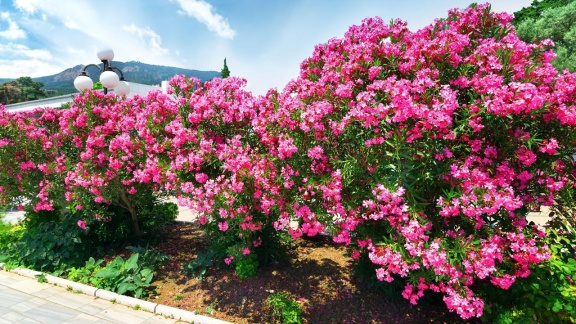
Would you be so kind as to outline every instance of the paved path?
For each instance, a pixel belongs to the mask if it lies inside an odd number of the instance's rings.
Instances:
[[[102,299],[75,292],[47,283],[40,283],[35,279],[4,271],[0,271],[0,324],[11,323],[41,323],[46,324],[55,323],[106,323],[155,324],[176,323],[177,319],[170,319],[148,312],[134,309]]]

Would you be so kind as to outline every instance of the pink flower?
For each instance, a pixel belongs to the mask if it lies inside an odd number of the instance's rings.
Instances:
[[[244,248],[243,253],[243,255],[249,255],[251,252],[249,248]]]
[[[550,155],[556,154],[558,151],[557,152],[558,145],[558,141],[554,138],[550,138],[549,140],[545,140],[543,143],[543,144],[539,149],[540,152],[549,154]]]
[[[86,229],[86,224],[84,220],[78,220],[77,223],[78,227],[83,230]]]
[[[234,259],[234,257],[232,256],[230,256],[224,259],[224,260],[227,265],[230,265],[231,263]]]
[[[308,150],[308,157],[312,158],[313,159],[321,159],[324,152],[324,151],[320,146],[316,146]]]
[[[223,221],[225,222],[220,222],[218,223],[218,227],[221,231],[225,232],[229,227],[229,226],[228,222],[227,222]]]
[[[536,155],[531,151],[523,147],[522,147],[515,151],[516,152],[518,159],[521,163],[527,166],[531,165],[532,164],[536,161]]]
[[[195,176],[196,181],[197,181],[202,184],[204,184],[208,179],[208,175],[207,175],[203,173],[196,173]]]

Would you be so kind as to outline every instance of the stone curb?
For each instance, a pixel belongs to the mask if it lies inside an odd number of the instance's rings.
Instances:
[[[29,269],[21,268],[17,268],[10,270],[5,270],[5,263],[0,263],[0,270],[11,272],[25,277],[34,278],[43,274],[48,283],[67,289],[81,292],[87,295],[103,299],[130,307],[134,309],[139,309],[174,319],[197,324],[232,324],[229,322],[201,315],[198,315],[193,312],[187,311],[164,305],[142,300],[108,291],[65,279]]]

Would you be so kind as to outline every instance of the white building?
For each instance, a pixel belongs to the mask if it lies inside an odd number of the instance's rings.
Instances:
[[[59,108],[64,104],[73,101],[74,96],[79,93],[71,94],[48,98],[6,105],[5,106],[6,110],[13,112],[31,110],[38,108]],[[136,95],[145,96],[149,92],[153,90],[160,90],[164,93],[166,93],[168,86],[168,81],[162,81],[162,86],[141,84],[135,83],[130,83],[130,91],[127,97],[132,97]],[[113,88],[107,91],[113,92]]]

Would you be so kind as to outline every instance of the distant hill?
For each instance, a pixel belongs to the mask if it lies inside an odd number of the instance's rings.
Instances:
[[[185,75],[189,77],[195,77],[204,82],[220,76],[220,72],[216,71],[204,71],[165,66],[147,64],[135,61],[125,62],[113,61],[112,65],[119,68],[124,75],[126,81],[150,85],[160,85],[161,81],[169,80],[175,75]],[[77,65],[54,75],[32,78],[35,81],[43,82],[44,86],[43,89],[50,93],[50,96],[68,94],[76,92],[73,83],[74,79],[79,75],[84,65]],[[95,67],[90,67],[87,71],[94,82],[98,82],[99,74]],[[0,78],[0,84],[16,79]],[[100,64],[101,69],[103,64]]]

